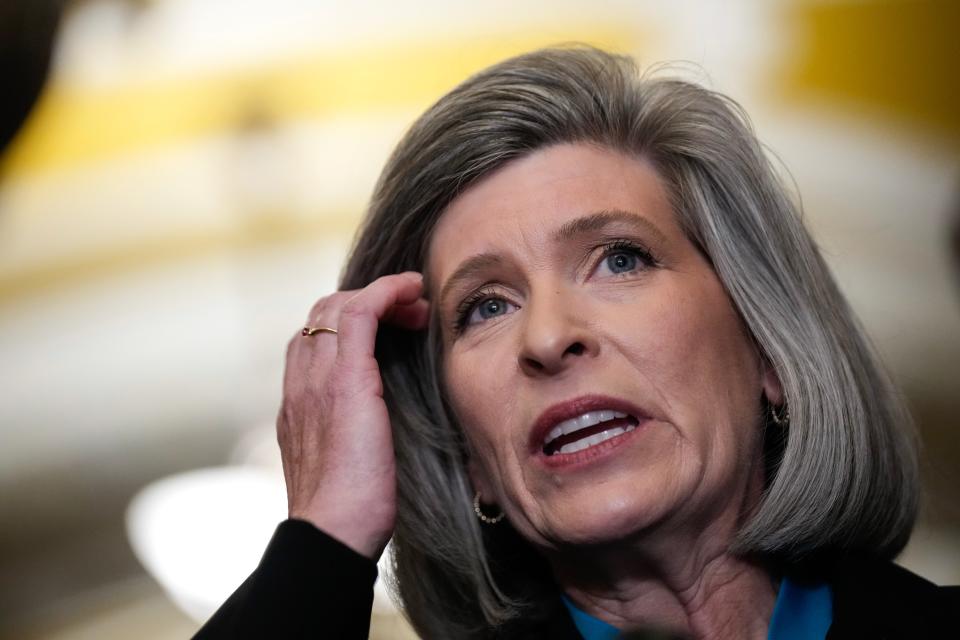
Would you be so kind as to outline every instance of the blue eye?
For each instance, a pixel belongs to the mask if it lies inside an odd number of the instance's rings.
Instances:
[[[619,240],[604,247],[604,254],[599,265],[609,270],[610,274],[616,275],[637,272],[657,265],[656,261],[647,249],[632,242],[624,240]]]
[[[614,273],[622,273],[631,271],[637,268],[637,263],[638,259],[636,255],[624,252],[619,252],[608,255],[605,259],[607,267]]]
[[[473,306],[465,316],[464,321],[465,325],[477,324],[496,317],[504,315],[510,311],[510,307],[514,306],[502,298],[488,297]]]
[[[490,298],[483,301],[475,308],[474,312],[482,319],[488,319],[502,314],[506,308],[506,304],[504,300],[496,298]]]
[[[455,332],[459,334],[471,325],[475,325],[511,312],[518,307],[503,298],[497,296],[494,292],[481,290],[470,296],[459,305],[454,324]]]

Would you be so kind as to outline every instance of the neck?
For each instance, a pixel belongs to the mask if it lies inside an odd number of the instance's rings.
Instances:
[[[743,639],[764,640],[776,599],[777,586],[763,566],[729,553],[730,544],[742,524],[742,517],[732,516],[715,520],[707,527],[691,527],[686,531],[664,526],[660,532],[645,531],[627,541],[558,551],[548,556],[555,578],[562,589],[582,610],[622,630],[641,629],[663,630],[687,637],[706,640]]]
[[[765,639],[776,598],[776,588],[767,572],[758,566],[727,554],[690,561],[686,566],[668,567],[654,564],[640,556],[625,562],[622,554],[618,554],[617,566],[606,565],[606,571],[596,571],[587,576],[581,571],[554,566],[556,576],[562,589],[577,605],[588,613],[621,629],[654,629],[674,632],[687,637],[707,639],[744,638]]]

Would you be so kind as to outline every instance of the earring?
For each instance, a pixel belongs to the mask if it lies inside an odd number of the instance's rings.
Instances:
[[[785,427],[789,425],[790,418],[789,409],[785,401],[780,407],[781,411],[778,414],[778,409],[772,403],[768,403],[768,411],[772,422],[779,427]]]
[[[480,492],[476,492],[473,503],[474,512],[480,520],[486,524],[494,525],[500,522],[505,515],[502,509],[498,515],[491,517],[486,515],[481,511],[480,500]]]

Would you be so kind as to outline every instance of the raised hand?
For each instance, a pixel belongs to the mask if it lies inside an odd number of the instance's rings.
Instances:
[[[421,297],[423,287],[420,273],[408,272],[379,278],[361,290],[337,292],[318,301],[309,314],[307,326],[333,328],[338,333],[320,332],[310,336],[297,332],[288,345],[282,404],[276,423],[287,489],[289,517],[308,521],[355,550],[376,560],[391,536],[396,514],[396,477],[392,436],[379,368],[373,352],[379,323],[389,322],[411,330],[425,329],[428,318],[428,302]]]

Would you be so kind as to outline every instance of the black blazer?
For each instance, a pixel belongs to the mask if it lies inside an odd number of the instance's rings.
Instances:
[[[257,638],[362,640],[368,638],[376,563],[352,550],[305,521],[287,520],[279,525],[258,567],[197,633],[194,640],[222,640],[240,638]],[[829,581],[834,595],[833,621],[826,640],[960,638],[960,587],[940,587],[892,563],[869,558],[843,558],[815,570],[819,578]],[[582,640],[566,610],[558,606],[556,615],[536,628],[518,627],[503,636],[520,639]]]

